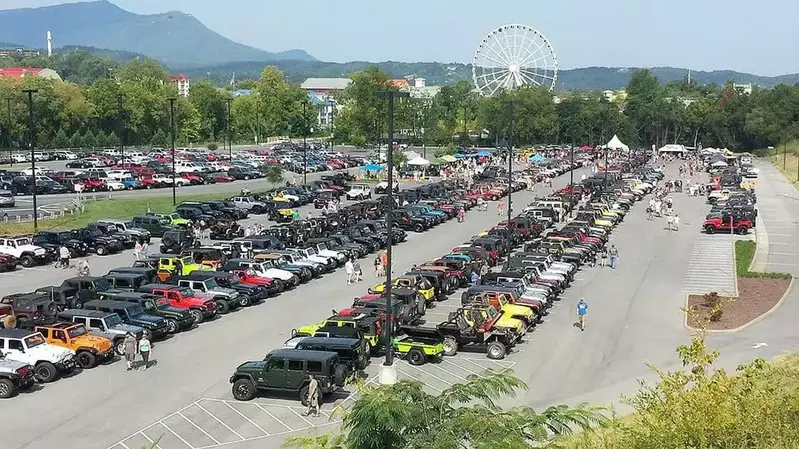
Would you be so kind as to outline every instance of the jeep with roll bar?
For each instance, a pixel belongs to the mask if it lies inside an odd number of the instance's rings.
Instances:
[[[64,280],[60,286],[47,286],[36,289],[35,293],[39,293],[49,295],[51,300],[55,302],[58,307],[62,309],[69,308],[79,308],[84,303],[98,298],[98,292],[108,291],[111,287],[107,279],[102,277],[88,276],[79,276]]]
[[[193,291],[189,288],[170,284],[162,284],[154,283],[145,285],[139,288],[138,292],[143,293],[148,293],[166,298],[170,306],[185,310],[190,313],[197,324],[205,320],[215,317],[217,313],[216,308],[216,302],[211,300],[195,296]]]
[[[100,230],[85,228],[73,229],[71,233],[72,238],[81,241],[87,245],[89,252],[95,253],[99,256],[104,256],[122,251],[123,245],[121,241],[116,238],[104,235]]]
[[[115,273],[110,273],[104,276],[103,276],[109,283],[111,289],[119,291],[137,291],[139,287],[148,283],[152,280],[143,274],[127,272],[117,272]]]
[[[83,304],[83,308],[90,310],[97,310],[108,313],[117,313],[124,323],[142,327],[154,339],[159,339],[165,337],[168,333],[167,324],[164,318],[156,316],[146,313],[140,305],[124,301],[104,300],[93,300]]]
[[[32,366],[27,363],[6,358],[3,353],[2,348],[0,348],[0,399],[7,399],[16,396],[19,391],[24,391],[30,389],[35,383],[34,371]]]
[[[207,299],[212,300],[216,303],[216,309],[218,314],[227,314],[231,309],[251,305],[251,299],[233,289],[221,287],[216,281],[214,277],[199,277],[190,275],[178,278],[176,282],[178,286],[192,289],[196,296]]]
[[[18,327],[31,328],[36,325],[41,324],[48,324],[55,321],[57,310],[57,306],[48,294],[34,292],[30,293],[13,294],[3,297],[0,303],[6,305],[12,309],[12,315],[15,316],[14,326],[3,326],[6,327]]]
[[[239,305],[242,307],[247,307],[255,303],[259,303],[278,291],[271,281],[266,285],[260,283],[256,284],[248,284],[242,283],[237,275],[232,272],[220,271],[206,271],[202,272],[194,272],[186,278],[200,280],[213,279],[220,288],[233,290],[238,293],[240,298]]]
[[[378,351],[383,343],[383,328],[385,321],[385,316],[374,316],[361,313],[346,317],[340,316],[337,313],[320,323],[303,326],[290,332],[292,336],[317,336],[321,335],[325,336],[342,337],[352,336],[355,331],[364,341],[364,345],[368,345],[368,349],[373,353]]]
[[[107,300],[129,302],[140,305],[144,312],[151,315],[165,319],[167,326],[167,332],[170,334],[175,334],[183,330],[192,328],[195,323],[193,315],[187,310],[171,306],[169,302],[165,297],[148,293],[144,293],[128,291],[108,291],[100,294],[100,299]]]
[[[77,366],[74,351],[47,343],[43,335],[32,330],[14,329],[0,329],[0,349],[6,358],[24,363],[33,367],[35,377],[39,382],[48,383],[56,380],[60,375],[72,373]]]
[[[52,252],[56,259],[60,257],[59,250],[64,245],[69,251],[71,258],[83,257],[87,255],[89,246],[80,240],[73,238],[71,231],[41,231],[33,236],[32,243]]]
[[[61,322],[48,325],[35,326],[33,330],[42,334],[47,343],[74,351],[78,365],[85,369],[93,368],[99,364],[112,360],[114,356],[113,344],[111,340],[105,337],[90,335],[86,328],[81,324]]]
[[[48,263],[52,260],[45,248],[34,245],[29,237],[9,237],[5,238],[0,238],[0,253],[7,254],[17,258],[23,267],[28,268]]]
[[[132,333],[138,340],[144,335],[144,328],[137,326],[123,323],[121,317],[115,313],[107,313],[93,310],[75,309],[68,309],[63,311],[59,312],[57,316],[59,320],[81,324],[88,330],[90,334],[107,338],[112,341],[114,348],[114,352],[119,356],[124,355],[124,339],[127,333]]]
[[[293,392],[297,394],[300,401],[303,405],[307,405],[309,393],[308,387],[310,375],[317,379],[319,391],[324,395],[328,395],[343,387],[349,374],[347,369],[335,352],[289,349],[279,349],[268,353],[262,361],[248,361],[238,366],[229,381],[232,385],[232,393],[235,399],[242,401],[248,401],[254,398],[259,392],[270,391]]]

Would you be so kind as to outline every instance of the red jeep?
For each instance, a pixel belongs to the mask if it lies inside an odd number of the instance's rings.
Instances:
[[[181,177],[189,181],[191,185],[197,185],[204,184],[205,182],[204,178],[203,178],[195,173],[183,173],[182,172]]]
[[[216,315],[216,303],[212,300],[204,299],[193,295],[193,291],[189,288],[160,284],[152,284],[147,287],[148,292],[158,296],[162,296],[166,298],[171,306],[188,310],[195,319],[195,323],[199,323]]]
[[[724,215],[722,216],[714,216],[704,221],[703,228],[707,234],[713,234],[719,232],[725,233],[732,232],[742,235],[746,235],[753,226],[753,223],[748,219],[744,217],[734,217],[730,215]]]
[[[234,274],[240,283],[248,285],[260,285],[268,287],[272,286],[275,281],[271,278],[258,276],[253,270],[243,269],[238,270],[232,270],[231,273]]]

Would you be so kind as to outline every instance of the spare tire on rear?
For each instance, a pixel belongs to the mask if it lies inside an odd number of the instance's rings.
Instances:
[[[347,376],[347,368],[343,365],[337,365],[334,372],[334,382],[336,386],[340,387],[344,387],[346,382]]]

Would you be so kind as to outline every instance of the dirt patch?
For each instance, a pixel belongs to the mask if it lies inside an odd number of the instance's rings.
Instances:
[[[719,296],[715,298],[705,295],[688,295],[688,307],[695,311],[688,316],[687,324],[693,328],[702,328],[701,323],[707,323],[706,328],[710,330],[726,330],[738,328],[754,320],[767,312],[778,303],[785,293],[791,283],[791,279],[747,278],[739,278],[738,283],[738,297]],[[716,320],[707,321],[711,314],[721,312]],[[715,306],[716,302],[720,306]]]

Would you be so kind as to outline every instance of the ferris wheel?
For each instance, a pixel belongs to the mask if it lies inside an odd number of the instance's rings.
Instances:
[[[502,90],[511,90],[526,86],[541,86],[551,91],[554,87],[557,79],[558,67],[555,51],[547,39],[535,29],[525,25],[510,24],[492,30],[478,45],[472,62],[473,80],[477,89],[484,95],[491,96]]]

